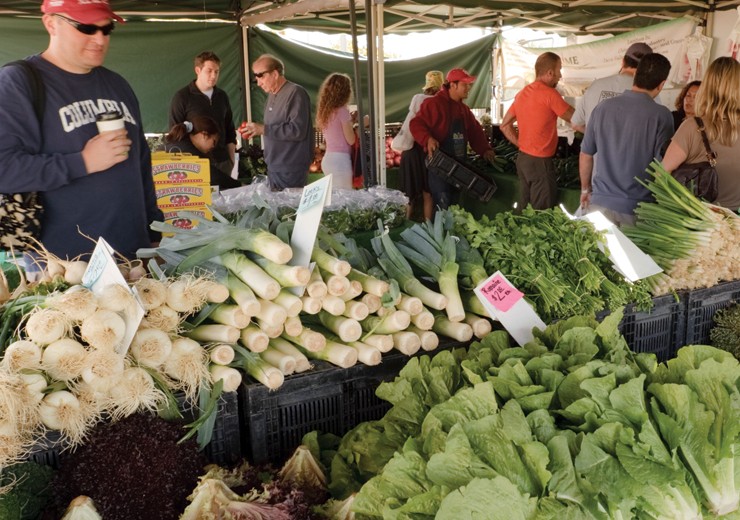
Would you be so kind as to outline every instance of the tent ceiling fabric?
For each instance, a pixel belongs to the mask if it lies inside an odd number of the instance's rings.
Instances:
[[[413,2],[398,0],[389,0],[384,3],[384,33],[399,33],[447,28],[474,27],[524,27],[563,34],[591,34],[625,32],[687,15],[703,18],[710,10],[727,9],[739,4],[740,0],[728,0],[717,2],[709,0],[575,0],[571,1],[543,0],[502,1],[496,0],[450,0],[444,3],[433,0],[417,0]],[[349,25],[348,0],[287,0],[283,2],[257,2],[240,17],[241,23],[248,26],[264,23],[274,28],[291,28],[329,32],[334,31],[347,32]],[[362,31],[365,25],[364,2],[357,4],[358,29]]]
[[[433,0],[386,0],[384,4],[384,33],[400,33],[447,28],[472,27],[525,27],[564,34],[621,32],[647,26],[688,14],[701,18],[712,10],[728,9],[740,4],[740,0],[524,0],[517,1],[481,0],[448,0],[443,3]],[[110,0],[115,11],[131,21],[149,18],[171,19],[220,20],[250,26],[264,23],[276,28],[291,28],[329,32],[350,32],[349,0],[281,0],[273,1],[251,0]],[[40,0],[0,0],[0,16],[39,16]],[[358,31],[364,32],[365,26],[364,2],[356,2]]]

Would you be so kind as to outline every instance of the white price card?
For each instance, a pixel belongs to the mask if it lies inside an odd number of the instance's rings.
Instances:
[[[135,296],[130,306],[120,313],[126,325],[126,331],[123,340],[116,348],[116,352],[121,355],[125,355],[145,313],[135,292],[131,290],[119,269],[113,257],[114,250],[101,236],[97,243],[82,279],[82,284],[98,296],[107,285],[118,284],[124,286]]]
[[[312,251],[315,244],[319,225],[325,206],[331,203],[332,175],[325,175],[320,179],[304,187],[300,203],[298,208],[294,227],[290,243],[294,253],[289,265],[308,267],[311,261]],[[304,287],[288,289],[298,296],[303,294]]]
[[[501,272],[497,271],[473,290],[491,317],[499,321],[519,345],[523,345],[534,339],[532,332],[533,328],[545,329],[545,323],[541,320],[532,307],[524,298],[523,293],[516,289]]]

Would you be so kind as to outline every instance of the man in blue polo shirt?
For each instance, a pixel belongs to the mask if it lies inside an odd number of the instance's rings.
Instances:
[[[616,225],[631,224],[635,222],[634,210],[639,202],[652,200],[650,192],[635,179],[647,179],[646,168],[655,157],[660,158],[662,150],[673,134],[672,114],[668,108],[653,101],[664,86],[670,70],[670,63],[666,57],[656,53],[644,55],[637,68],[632,89],[616,97],[604,100],[595,107],[589,120],[581,147],[579,166],[582,192],[581,197],[581,206],[588,211],[600,211]],[[599,152],[599,171],[593,175],[594,155]]]

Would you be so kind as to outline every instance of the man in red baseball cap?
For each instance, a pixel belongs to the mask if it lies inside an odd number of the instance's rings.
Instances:
[[[163,220],[162,212],[157,208],[152,176],[150,152],[144,134],[139,103],[130,85],[118,74],[103,66],[115,24],[124,20],[113,12],[107,0],[44,0],[42,22],[49,35],[49,46],[39,54],[27,57],[24,64],[3,67],[0,72],[0,163],[4,165],[0,179],[0,193],[41,192],[45,212],[40,239],[46,250],[62,258],[87,257],[95,246],[88,237],[102,237],[121,255],[133,260],[138,249],[148,247],[159,237],[155,234],[150,235],[149,226],[153,220]],[[122,120],[124,128],[99,133],[97,125],[98,116]],[[42,86],[43,113],[35,117],[35,109],[41,108],[31,85]]]
[[[468,143],[477,154],[491,162],[494,158],[494,152],[484,131],[468,106],[464,103],[476,78],[463,69],[456,68],[449,71],[441,90],[432,97],[424,101],[415,117],[411,121],[409,126],[414,139],[427,153],[430,157],[439,149],[460,162],[465,162]],[[454,187],[434,173],[427,172],[430,190],[435,208],[445,209],[456,202],[459,194]]]

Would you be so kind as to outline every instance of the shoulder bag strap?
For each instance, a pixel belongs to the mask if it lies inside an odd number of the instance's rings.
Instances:
[[[712,167],[716,166],[716,160],[717,154],[712,150],[707,136],[705,130],[703,122],[701,118],[695,116],[695,120],[702,138],[706,153],[707,159]]]

